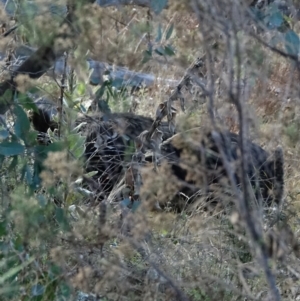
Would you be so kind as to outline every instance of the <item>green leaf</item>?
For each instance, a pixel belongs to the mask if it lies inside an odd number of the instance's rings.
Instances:
[[[127,207],[131,204],[131,200],[129,198],[125,198],[127,199],[124,199],[121,201],[121,205],[125,207]]]
[[[1,221],[0,224],[0,237],[2,237],[6,236],[7,232],[7,230],[6,225],[7,225],[6,221]]]
[[[27,134],[29,131],[30,127],[30,123],[26,113],[24,111],[19,105],[16,105],[13,110],[13,112],[16,116],[16,121],[14,125],[15,133],[17,136],[18,137],[24,141],[28,140],[26,139]]]
[[[113,91],[112,87],[111,82],[108,84],[107,85],[107,94],[111,96],[113,96]]]
[[[85,94],[86,90],[86,85],[82,82],[81,82],[77,84],[77,89],[76,89],[79,96],[81,96]]]
[[[53,280],[56,278],[63,272],[61,267],[53,263],[51,263],[49,268],[48,273],[50,279]]]
[[[2,167],[2,165],[5,160],[5,156],[1,155],[0,156],[0,170]]]
[[[274,34],[275,35],[271,37],[270,41],[270,45],[274,46],[272,47],[277,47],[279,43],[280,44],[282,42],[282,38],[280,33],[276,34],[278,33]]]
[[[158,42],[160,42],[162,38],[162,28],[160,22],[158,26],[157,36],[155,41]]]
[[[36,197],[40,206],[44,208],[48,203],[48,201],[43,194],[38,194]]]
[[[45,287],[40,284],[37,284],[33,286],[31,290],[31,295],[34,296],[40,296],[44,294],[45,288]]]
[[[43,154],[47,155],[50,152],[55,152],[64,150],[65,144],[62,142],[54,142],[47,146],[39,145],[35,147],[36,152],[39,154]]]
[[[92,68],[89,77],[89,82],[90,84],[95,86],[101,83],[102,79],[100,78],[99,73],[96,68]]]
[[[166,34],[166,38],[164,39],[168,40],[171,36],[173,32],[174,26],[173,22],[170,27],[168,29]]]
[[[31,185],[32,181],[32,179],[33,173],[32,175],[32,170],[28,165],[26,162],[24,170],[25,176],[25,177],[27,184]]]
[[[71,134],[67,136],[68,146],[70,150],[77,160],[78,159],[83,155],[83,154],[85,150],[84,145],[85,137],[84,137],[79,134]]]
[[[267,27],[276,28],[277,28],[281,26],[284,20],[283,16],[282,16],[281,12],[277,11],[278,12],[273,13],[269,19],[269,26]]]
[[[152,0],[151,3],[151,9],[156,13],[154,14],[158,14],[166,7],[168,0]]]
[[[66,231],[70,229],[69,223],[68,222],[67,217],[63,208],[56,208],[55,211],[55,216],[57,221],[59,225],[62,229],[62,230],[66,230]]]
[[[18,164],[18,156],[16,155],[17,156],[13,156],[13,158],[8,168],[8,171],[11,171],[15,169]]]
[[[34,131],[29,131],[26,136],[26,146],[33,146],[37,145],[37,138],[38,132]]]
[[[171,56],[175,55],[175,52],[172,46],[171,45],[167,45],[164,47],[164,51],[166,55]]]
[[[83,175],[86,176],[84,177],[90,178],[97,174],[99,172],[97,171],[92,171]]]
[[[106,96],[106,102],[107,100],[108,104],[111,97],[109,91],[107,91]]]
[[[4,258],[3,257],[2,253],[3,254],[8,253],[11,249],[11,248],[10,244],[4,241],[0,241],[0,248],[1,254],[0,259]],[[0,268],[1,266],[1,261],[0,263]]]
[[[142,63],[143,64],[149,61],[152,57],[152,51],[148,50],[146,50],[143,52],[143,56]]]
[[[80,108],[81,112],[86,113],[87,113],[87,109],[85,108],[83,104],[80,104]]]
[[[34,94],[39,94],[41,90],[37,87],[39,86],[34,86],[32,87],[27,90],[29,92],[27,93]]]
[[[0,139],[3,140],[8,138],[9,137],[9,133],[5,128],[1,128],[0,131]]]
[[[283,15],[276,4],[270,4],[268,7],[266,13],[265,11],[265,16],[264,21],[265,25],[270,29],[279,28],[282,24],[284,21]]]
[[[17,142],[5,142],[7,141],[0,143],[0,155],[9,156],[13,156],[23,154],[25,150],[24,146]]]
[[[47,158],[47,154],[51,151],[52,152],[62,151],[66,145],[62,142],[54,142],[47,146],[42,145],[38,145],[34,147],[35,158],[34,163],[34,174],[31,185],[29,186],[33,189],[35,189],[41,184],[41,180],[39,176],[40,174],[44,169],[43,163],[46,158]]]
[[[285,34],[285,47],[288,53],[292,55],[296,55],[297,56],[299,52],[300,44],[299,36],[292,30],[288,30]]]
[[[121,200],[121,205],[124,207],[126,207],[130,208],[132,212],[135,212],[141,204],[141,202],[139,201],[133,201],[133,204],[132,201],[128,198]]]
[[[8,271],[0,276],[0,285],[4,284],[6,280],[10,278],[18,273],[24,268],[32,263],[35,259],[36,258],[32,257],[27,260],[28,261],[21,263],[23,264],[17,265],[18,266],[12,268]]]
[[[33,111],[38,113],[39,112],[37,106],[31,98],[26,94],[20,94],[22,93],[18,94],[18,101],[22,106],[24,108],[28,110],[33,110]]]
[[[104,113],[111,113],[111,110],[109,106],[108,102],[102,99],[97,101],[99,110]]]
[[[41,184],[41,177],[40,179],[39,175],[42,170],[42,168],[40,163],[35,161],[34,166],[34,174],[32,180],[32,182],[30,186],[30,189],[33,190],[37,189]]]
[[[56,298],[56,293],[59,282],[57,278],[56,280],[52,281],[46,285],[45,289],[45,293],[43,295],[43,299],[46,300],[54,300],[58,301],[58,299]],[[58,295],[60,295],[60,293],[57,294]]]
[[[95,95],[96,99],[101,99],[103,97],[105,90],[106,86],[106,82],[104,82],[101,86],[96,92]]]
[[[6,90],[4,94],[0,97],[0,104],[5,104],[10,103],[12,102],[12,98],[13,94],[11,90],[7,89],[9,90]]]
[[[20,4],[20,8],[22,12],[26,14],[26,17],[22,16],[27,19],[34,17],[34,15],[38,13],[38,7],[36,3],[28,2],[21,2]]]
[[[138,209],[141,204],[141,201],[134,201],[132,206],[132,210],[131,208],[132,212],[134,212]]]
[[[20,172],[21,174],[21,176],[20,181],[23,182],[26,172],[26,165],[28,164],[23,164],[23,165]],[[18,158],[17,155],[16,158]]]
[[[17,236],[14,241],[14,247],[17,251],[21,252],[24,251],[23,241],[21,237],[19,236],[21,235],[17,235]]]
[[[160,46],[154,50],[158,55],[163,56],[165,53],[164,48],[161,46]]]
[[[63,300],[68,300],[71,295],[71,290],[69,285],[65,283],[61,283],[58,288],[59,294],[62,297],[64,297]]]
[[[10,134],[11,142],[18,142],[19,140],[19,139],[15,134],[11,132]]]

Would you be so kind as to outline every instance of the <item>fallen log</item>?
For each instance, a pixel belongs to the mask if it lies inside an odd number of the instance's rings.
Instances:
[[[177,83],[177,80],[159,78],[152,74],[132,71],[127,68],[123,67],[115,66],[110,65],[104,62],[96,61],[91,59],[87,59],[87,63],[89,68],[92,72],[89,79],[89,83],[93,85],[98,85],[103,83],[103,74],[108,73],[111,79],[123,84],[127,86],[139,86],[143,85],[147,87],[153,85],[157,81],[161,82],[172,87],[175,87]],[[17,70],[22,63],[31,55],[37,50],[26,45],[22,45],[15,49],[14,53],[16,58],[17,63],[12,65],[12,70]],[[60,57],[53,62],[53,66],[47,69],[46,75],[53,77],[57,77],[62,75],[64,71],[64,58]],[[5,60],[5,54],[0,52],[0,61]],[[67,72],[69,72],[71,68],[67,67]]]

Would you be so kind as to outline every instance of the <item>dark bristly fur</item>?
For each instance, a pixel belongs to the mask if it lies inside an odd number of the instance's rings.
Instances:
[[[36,99],[35,103],[38,109],[38,112],[30,111],[29,118],[32,123],[35,130],[39,132],[46,133],[49,128],[53,131],[54,131],[54,129],[58,128],[58,124],[53,120],[53,116],[57,114],[57,109],[54,103],[50,100],[44,99],[45,98],[41,98],[37,100]]]
[[[93,177],[100,185],[105,192],[110,192],[123,175],[128,162],[130,162],[135,151],[134,140],[140,133],[150,128],[153,122],[151,118],[129,113],[112,113],[106,114],[96,113],[92,115],[85,115],[76,119],[75,126],[81,125],[80,130],[82,135],[86,137],[85,146],[86,172],[97,171],[97,174]],[[216,184],[222,186],[227,176],[223,164],[219,149],[213,139],[211,131],[197,130],[195,138],[189,139],[189,133],[182,133],[172,137],[167,124],[163,122],[159,128],[163,133],[163,140],[169,139],[161,145],[162,155],[171,163],[173,172],[182,183],[180,191],[189,197],[198,193],[200,189],[210,193],[210,184]],[[273,202],[280,205],[283,194],[284,187],[283,154],[280,148],[276,149],[273,157],[255,143],[248,141],[248,151],[250,159],[248,163],[247,173],[251,186],[258,189],[254,189],[256,199],[261,200],[269,206]],[[238,135],[228,132],[221,132],[220,135],[223,152],[230,165],[234,169],[235,181],[240,184]],[[51,124],[51,115],[48,107],[38,104],[41,114],[37,115],[32,119],[34,128],[45,133]],[[178,197],[171,201],[175,209],[181,211],[186,205],[186,201]],[[192,171],[197,169],[197,174],[201,174],[206,178],[201,185],[201,179],[190,180]],[[196,157],[197,162],[191,163],[191,157]],[[197,199],[197,196],[189,199],[190,203]],[[182,157],[184,152],[189,154]]]
[[[119,132],[122,132],[131,139],[135,139],[142,131],[149,129],[154,120],[152,118],[130,113],[96,113],[87,115],[83,115],[75,120],[75,127],[82,123],[86,124],[79,129],[83,134],[88,134],[96,128],[98,124],[109,121],[113,121]],[[49,128],[53,131],[54,129],[58,128],[58,124],[53,120],[53,116],[57,114],[57,109],[55,105],[51,100],[40,99],[35,102],[39,112],[30,112],[29,118],[35,130],[39,132],[46,133]],[[163,140],[165,140],[171,136],[167,122],[162,122],[160,129],[163,133]]]
[[[80,125],[79,130],[82,135],[86,137],[85,146],[86,172],[97,171],[97,174],[93,177],[101,186],[106,192],[110,191],[118,180],[124,173],[124,169],[127,163],[131,161],[132,156],[135,151],[134,141],[137,136],[142,132],[149,129],[154,121],[152,118],[147,117],[130,113],[110,113],[106,114],[100,113],[93,113],[95,114],[84,115],[76,119],[74,127]],[[52,113],[55,108],[53,104],[40,102],[36,103],[40,113],[32,113],[31,120],[35,129],[40,132],[46,133],[49,127],[53,130],[53,128],[57,128],[57,124],[52,119]],[[163,141],[171,136],[168,124],[163,121],[159,128],[163,133]]]
[[[196,194],[200,189],[210,193],[210,184],[217,184],[221,187],[225,185],[228,189],[229,185],[228,180],[224,185],[224,180],[227,176],[219,150],[212,136],[212,132],[200,130],[206,135],[199,135],[201,142],[197,144],[195,138],[191,139],[187,138],[188,133],[182,133],[175,136],[164,142],[161,147],[162,156],[166,158],[172,165],[172,171],[181,182],[187,184],[182,184],[180,191],[190,197]],[[257,201],[262,200],[264,205],[271,206],[272,202],[278,205],[282,202],[284,186],[283,154],[281,148],[277,148],[273,156],[268,153],[258,145],[248,140],[248,147],[249,161],[247,167],[247,176],[251,185],[254,189],[254,195]],[[229,132],[220,132],[222,149],[228,162],[233,170],[236,183],[240,186],[240,153],[237,134]],[[176,210],[181,211],[184,206],[186,209],[186,202],[177,197],[170,202]],[[201,174],[207,179],[200,185],[198,177],[196,181],[192,180],[187,181],[187,177],[196,171],[198,175]],[[196,157],[197,164],[189,162],[192,156]],[[196,197],[189,199],[189,203],[194,202]],[[188,156],[185,154],[183,159],[182,156],[184,152],[188,152]],[[205,181],[207,185],[207,189],[205,189]],[[220,195],[218,199],[223,198]]]
[[[134,141],[137,136],[144,131],[149,129],[153,122],[152,118],[139,115],[135,115],[130,113],[113,113],[100,116],[86,116],[77,120],[77,123],[83,122],[87,122],[87,126],[84,130],[86,138],[86,149],[85,153],[86,161],[86,168],[87,172],[92,171],[98,171],[94,178],[98,180],[106,192],[111,191],[113,187],[124,174],[126,166],[132,159],[135,149]],[[159,128],[163,133],[163,140],[171,137],[168,124],[164,122]]]
[[[93,114],[85,115],[76,119],[75,123],[75,127],[82,123],[86,123],[86,126],[82,127],[81,131],[87,134],[96,130],[97,132],[97,125],[100,125],[99,129],[101,129],[101,124],[107,123],[107,122],[112,124],[119,134],[123,134],[133,140],[143,131],[148,130],[154,121],[152,118],[140,115],[136,115],[132,113],[108,113],[104,114],[100,113],[95,113]],[[163,133],[163,141],[171,137],[171,135],[168,124],[167,122],[162,122],[159,128]]]
[[[276,179],[275,178],[274,192],[274,196],[275,202],[279,204],[282,202],[284,190],[284,160],[283,151],[281,147],[277,147],[275,150],[274,155],[274,171]]]

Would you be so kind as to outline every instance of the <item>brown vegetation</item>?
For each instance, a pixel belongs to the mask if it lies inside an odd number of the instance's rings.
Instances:
[[[17,155],[1,155],[0,260],[0,300],[19,300],[38,296],[43,300],[54,300],[59,297],[71,300],[78,291],[97,295],[103,300],[299,300],[299,241],[298,236],[299,184],[299,63],[298,56],[288,48],[286,32],[292,29],[297,36],[297,19],[290,14],[281,22],[279,11],[267,11],[274,1],[193,0],[174,2],[157,14],[144,3],[143,7],[127,5],[108,8],[86,2],[79,10],[69,2],[68,15],[59,21],[49,16],[32,18],[31,22],[22,22],[23,18],[7,19],[0,26],[4,39],[0,46],[8,52],[0,82],[0,110],[14,126],[8,128],[9,142],[22,141],[26,151]],[[143,72],[154,73],[158,81],[151,87],[135,86],[128,77],[123,87],[104,73],[97,87],[91,85],[85,60],[90,58]],[[14,48],[25,41],[39,50],[17,66],[13,58]],[[34,129],[48,138],[46,145],[35,145],[36,133],[28,129],[26,118],[18,110],[17,100],[26,109],[31,108],[30,118]],[[61,78],[46,78],[46,72],[62,54],[64,59],[64,71]],[[36,102],[39,111],[34,110],[30,101],[24,101],[24,92],[31,92],[32,84],[47,97]],[[250,3],[270,15],[270,22],[260,24],[251,16]],[[175,88],[166,83],[166,79],[179,81]],[[288,5],[296,10],[297,4],[290,0]],[[299,47],[292,34],[289,41]],[[49,106],[44,100],[49,98],[55,101]],[[20,26],[6,34],[17,22]],[[6,151],[1,139],[0,152]],[[6,287],[15,289],[9,296]],[[7,132],[2,127],[1,138]]]

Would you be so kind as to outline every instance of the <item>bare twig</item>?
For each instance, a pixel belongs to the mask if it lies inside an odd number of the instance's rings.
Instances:
[[[66,73],[68,58],[68,53],[66,53],[65,56],[64,72],[62,78],[60,88],[60,95],[58,109],[58,136],[60,139],[61,135],[61,129],[63,113],[63,101],[64,93],[66,86]]]
[[[240,140],[239,142],[241,153],[241,180],[243,195],[244,196],[239,198],[238,206],[242,219],[245,223],[253,243],[257,247],[259,258],[272,294],[274,301],[280,301],[280,296],[276,287],[276,283],[274,277],[271,272],[268,262],[268,255],[266,245],[264,241],[262,233],[255,227],[251,212],[250,201],[250,193],[249,184],[247,178],[247,165],[249,161],[247,150],[246,130],[245,105],[241,103],[240,98],[241,94],[240,90],[241,58],[240,46],[236,35],[235,37],[236,41],[235,46],[236,44],[235,54],[237,61],[237,91],[235,94],[232,87],[234,77],[233,62],[231,62],[230,82],[229,95],[232,102],[236,107],[238,112],[240,129],[239,136]],[[233,52],[230,58],[233,59]]]
[[[149,0],[99,0],[98,3],[100,6],[105,7],[115,6],[128,5],[135,5],[143,7],[152,7],[153,3],[153,1]],[[168,6],[168,0],[167,3],[165,7],[166,9]]]

